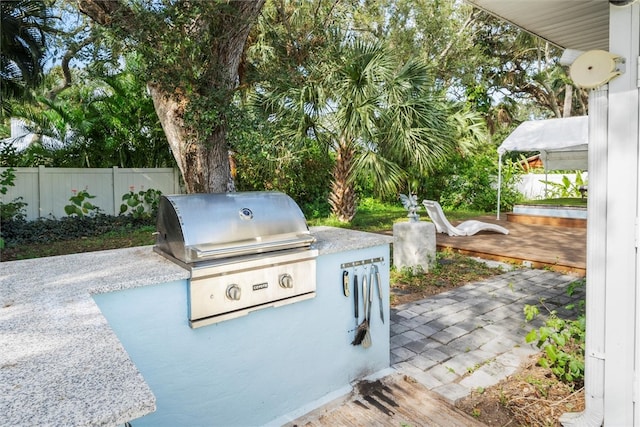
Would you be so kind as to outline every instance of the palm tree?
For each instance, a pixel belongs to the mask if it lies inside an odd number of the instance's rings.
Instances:
[[[459,124],[454,120],[451,106],[430,91],[433,83],[427,65],[416,59],[402,64],[390,50],[382,44],[356,39],[347,41],[343,38],[334,44],[335,48],[325,58],[306,70],[306,77],[301,87],[292,87],[278,94],[270,94],[269,107],[285,122],[284,118],[293,116],[298,118],[291,128],[300,138],[312,136],[328,145],[335,155],[335,164],[329,200],[333,213],[339,221],[350,222],[356,213],[357,197],[354,184],[357,176],[365,174],[369,175],[381,195],[396,194],[409,177],[405,171],[409,167],[420,172],[430,170],[458,147],[456,135]]]
[[[48,8],[43,0],[15,0],[0,2],[0,44],[1,48],[0,61],[0,116],[4,112],[9,113],[10,109],[8,99],[17,97],[19,98],[27,96],[26,88],[36,86],[42,79],[42,65],[45,49],[45,34],[47,30]]]
[[[463,151],[468,148],[469,139],[473,143],[483,132],[478,132],[480,117],[467,112],[461,115],[452,103],[446,101],[432,89],[437,86],[428,66],[418,58],[403,62],[396,53],[383,44],[359,38],[352,33],[348,36],[335,28],[321,29],[314,27],[289,43],[268,43],[259,52],[270,52],[282,46],[306,46],[304,42],[315,40],[313,54],[282,56],[292,62],[279,62],[268,78],[258,84],[252,98],[268,122],[278,126],[277,136],[280,141],[298,141],[300,151],[311,141],[324,145],[334,161],[329,202],[333,213],[341,221],[347,222],[354,218],[357,206],[356,178],[368,175],[380,195],[395,195],[406,184],[409,172],[416,175],[423,174],[445,160],[454,150]],[[476,138],[461,138],[460,135],[475,135]]]

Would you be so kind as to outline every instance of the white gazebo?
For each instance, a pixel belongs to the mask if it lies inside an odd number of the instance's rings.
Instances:
[[[502,178],[502,156],[508,152],[539,152],[545,171],[554,170],[588,170],[588,117],[583,115],[575,117],[525,121],[516,128],[503,142],[497,149],[499,156],[498,165],[499,169],[498,178],[497,211],[497,218],[500,219],[500,210]]]
[[[588,123],[588,148],[589,192],[587,236],[587,320],[585,396],[586,411],[563,415],[561,422],[567,426],[640,426],[640,405],[636,403],[640,395],[638,376],[640,365],[640,302],[638,249],[640,237],[638,228],[640,163],[639,157],[640,125],[639,67],[640,47],[640,2],[632,0],[465,0],[471,4],[565,49],[565,57],[571,57],[571,77],[578,86],[590,89]]]

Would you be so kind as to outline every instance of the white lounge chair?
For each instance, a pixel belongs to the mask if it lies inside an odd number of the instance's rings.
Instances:
[[[441,233],[445,233],[451,236],[470,236],[482,231],[493,231],[504,234],[508,234],[510,232],[505,228],[495,224],[483,222],[475,220],[468,220],[454,226],[447,220],[439,203],[435,201],[428,200],[424,200],[422,202],[426,209],[428,214],[436,228],[437,232]]]

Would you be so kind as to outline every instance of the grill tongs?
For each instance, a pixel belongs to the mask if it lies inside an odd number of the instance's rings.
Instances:
[[[372,343],[369,329],[370,327],[370,320],[373,297],[373,283],[370,283],[370,287],[367,287],[367,283],[366,272],[363,276],[362,290],[363,298],[363,307],[365,315],[363,322],[358,325],[356,329],[356,334],[351,344],[354,345],[361,345],[365,348],[369,348]],[[357,292],[358,287],[357,284],[357,275],[354,275],[354,304],[356,323],[358,322],[358,306],[359,304]]]

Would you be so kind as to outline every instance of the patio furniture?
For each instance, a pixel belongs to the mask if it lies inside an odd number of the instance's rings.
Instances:
[[[423,200],[423,204],[425,207],[429,216],[436,227],[437,232],[441,233],[445,233],[451,236],[470,236],[482,231],[492,231],[503,234],[507,234],[510,232],[505,228],[495,224],[473,220],[468,220],[454,226],[447,220],[439,203],[435,201],[427,200]]]

